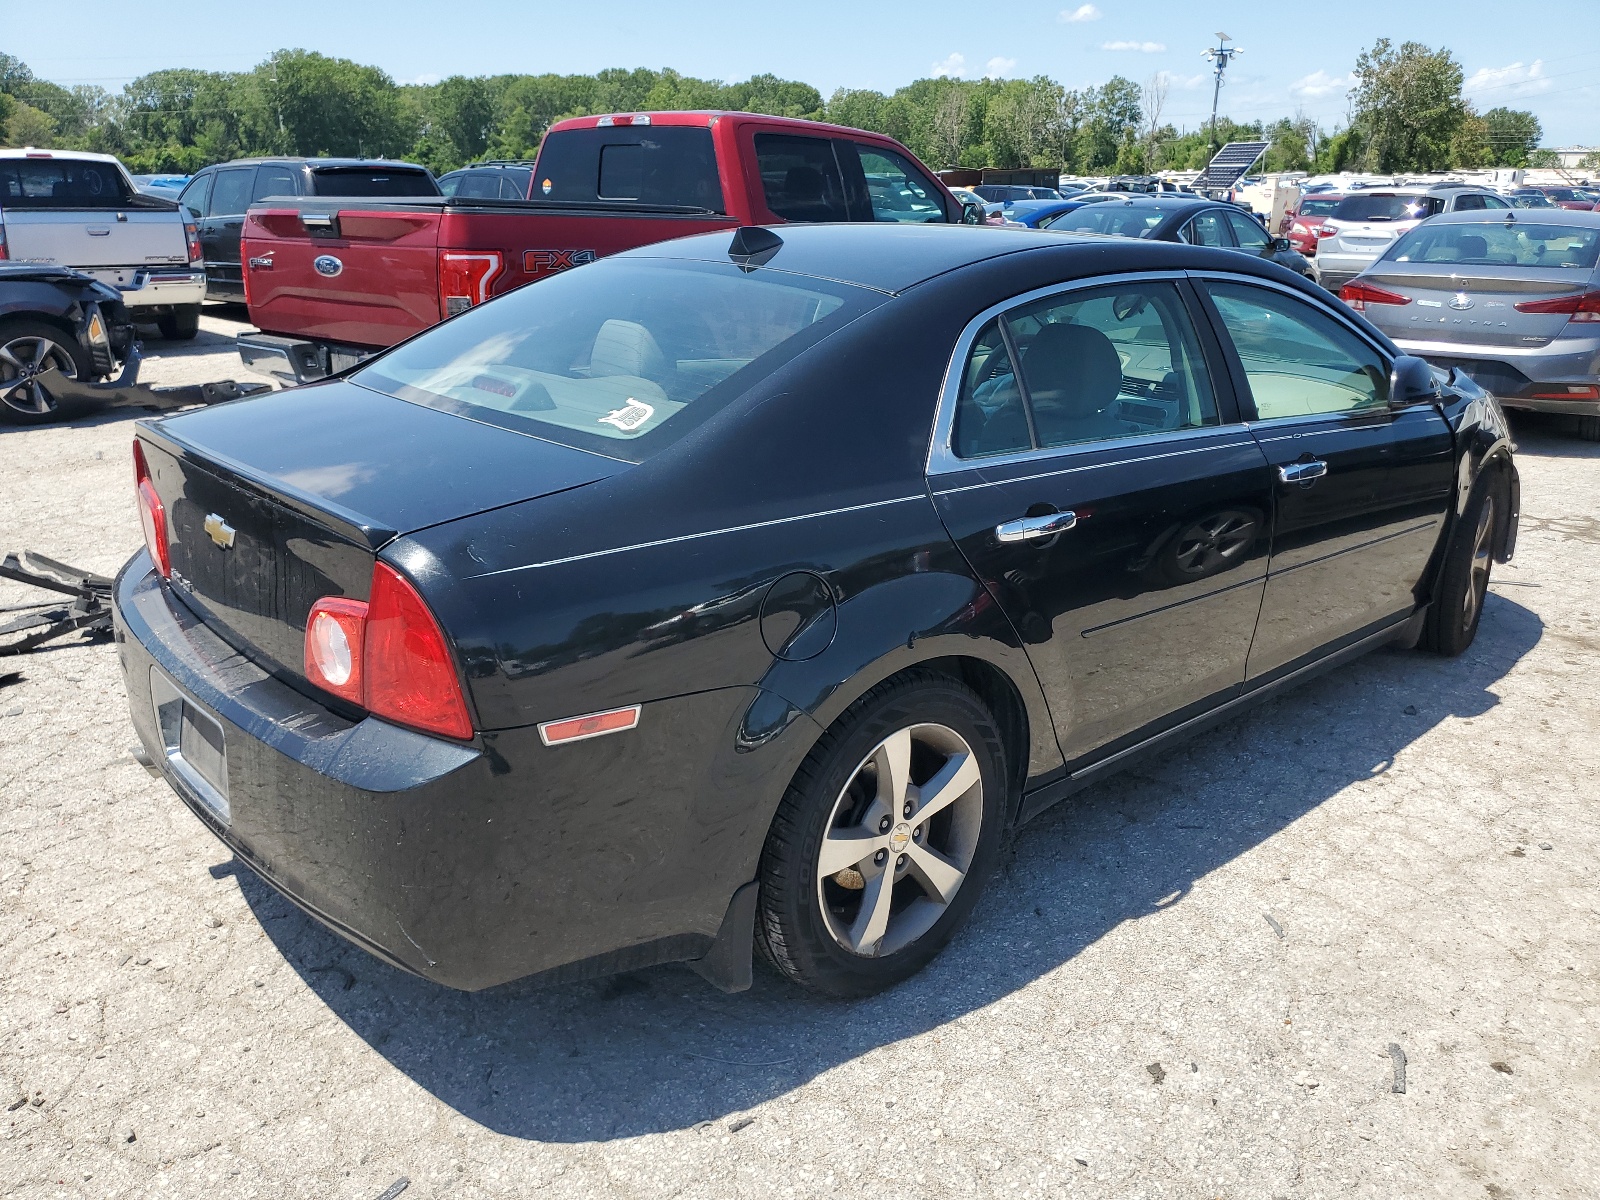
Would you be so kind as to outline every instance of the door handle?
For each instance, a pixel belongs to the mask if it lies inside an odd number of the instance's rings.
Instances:
[[[1077,515],[1070,510],[1036,516],[1030,516],[1008,521],[996,526],[995,533],[1001,543],[1011,544],[1047,538],[1074,528],[1077,522]]]
[[[1281,482],[1305,484],[1328,474],[1327,462],[1317,460],[1306,462],[1299,462],[1278,466],[1278,474]]]

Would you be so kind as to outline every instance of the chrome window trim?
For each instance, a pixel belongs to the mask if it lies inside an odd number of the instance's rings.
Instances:
[[[945,496],[978,489],[1027,482],[1066,474],[1125,465],[1131,458],[1142,462],[1203,452],[1257,445],[1245,423],[1230,424],[1161,432],[1124,438],[1106,439],[971,460],[957,460],[986,466],[1033,462],[1045,465],[1057,458],[1073,458],[1088,452],[1124,448],[1134,451],[1144,450],[1154,445],[1169,445],[1175,441],[1197,440],[1214,435],[1233,433],[1235,440],[1179,449],[1173,449],[1154,454],[1138,453],[1102,461],[1065,465],[1027,475],[987,480],[980,483],[930,490],[934,496]]]
[[[1061,447],[1044,447],[1006,454],[964,459],[955,454],[951,445],[954,417],[967,358],[977,335],[989,321],[1002,314],[1040,299],[1127,282],[1181,281],[1188,277],[1187,271],[1175,270],[1123,272],[1053,284],[1015,295],[980,312],[964,326],[949,360],[941,386],[930,445],[924,472],[929,478],[977,468],[1125,443],[1131,439],[1112,439]],[[1208,432],[1222,427],[1203,427]]]

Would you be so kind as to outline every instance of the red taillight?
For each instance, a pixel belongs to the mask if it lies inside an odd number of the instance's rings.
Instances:
[[[0,224],[0,261],[6,261],[8,258],[8,250],[6,240],[4,227]]]
[[[442,250],[439,254],[439,266],[440,294],[443,300],[445,317],[452,316],[472,306],[487,301],[491,284],[501,273],[503,266],[502,256],[496,251],[460,251]]]
[[[171,572],[166,519],[164,507],[152,482],[141,443],[136,439],[133,445],[138,508],[146,546],[154,564],[163,577],[170,577]]]
[[[1324,238],[1334,236],[1338,230],[1325,224],[1321,224],[1313,228],[1314,235],[1319,238]]]
[[[1514,307],[1519,312],[1531,314],[1568,315],[1570,320],[1576,322],[1600,322],[1600,290],[1591,290],[1587,292],[1551,299],[1516,303]]]
[[[190,265],[200,265],[203,260],[203,251],[197,226],[195,222],[185,219],[184,226],[188,250],[188,257]]]
[[[1544,384],[1546,391],[1535,390],[1528,394],[1530,398],[1537,399],[1576,401],[1589,401],[1600,400],[1600,386],[1592,385],[1567,385],[1561,390],[1555,390]]]
[[[1368,304],[1395,305],[1404,305],[1412,302],[1411,298],[1358,280],[1344,285],[1339,292],[1340,298],[1356,311],[1364,311]]]
[[[378,561],[374,569],[368,602],[332,597],[317,601],[308,617],[304,653],[305,673],[312,683],[379,716],[405,726],[460,739],[471,737],[472,725],[454,661],[438,623],[411,582],[387,564]]]

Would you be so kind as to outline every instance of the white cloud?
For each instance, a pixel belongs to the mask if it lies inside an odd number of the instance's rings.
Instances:
[[[1129,41],[1109,41],[1102,44],[1101,49],[1109,51],[1132,51],[1146,53],[1156,53],[1165,52],[1167,48],[1165,44],[1151,41]]]
[[[1207,72],[1190,76],[1178,75],[1165,71],[1157,72],[1159,78],[1164,81],[1169,89],[1184,90],[1192,90],[1208,85],[1211,77]]]
[[[1351,77],[1342,75],[1331,75],[1326,71],[1319,69],[1294,81],[1289,87],[1290,95],[1308,99],[1317,99],[1347,91],[1354,81]]]
[[[1552,82],[1545,72],[1542,60],[1535,59],[1530,66],[1517,62],[1501,68],[1479,68],[1466,81],[1462,89],[1468,94],[1487,93],[1490,100],[1537,94],[1546,91],[1552,86]]]
[[[1103,15],[1100,9],[1091,3],[1086,3],[1076,8],[1068,10],[1062,10],[1059,15],[1059,20],[1063,23],[1079,23],[1090,22],[1101,19]]]
[[[953,52],[942,62],[932,64],[929,69],[931,77],[936,78],[944,77],[961,78],[965,76],[967,68],[964,54]]]
[[[1009,74],[1017,65],[1016,59],[997,56],[990,59],[986,65],[985,76],[989,78],[1001,78]]]
[[[421,85],[431,85],[439,83],[442,79],[442,76],[436,73],[423,73],[414,78],[407,80],[400,80],[400,84]]]

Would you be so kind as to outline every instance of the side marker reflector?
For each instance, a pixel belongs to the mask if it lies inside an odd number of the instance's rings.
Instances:
[[[543,723],[537,726],[541,739],[546,746],[568,743],[633,729],[638,725],[641,706],[635,705],[630,707]]]

